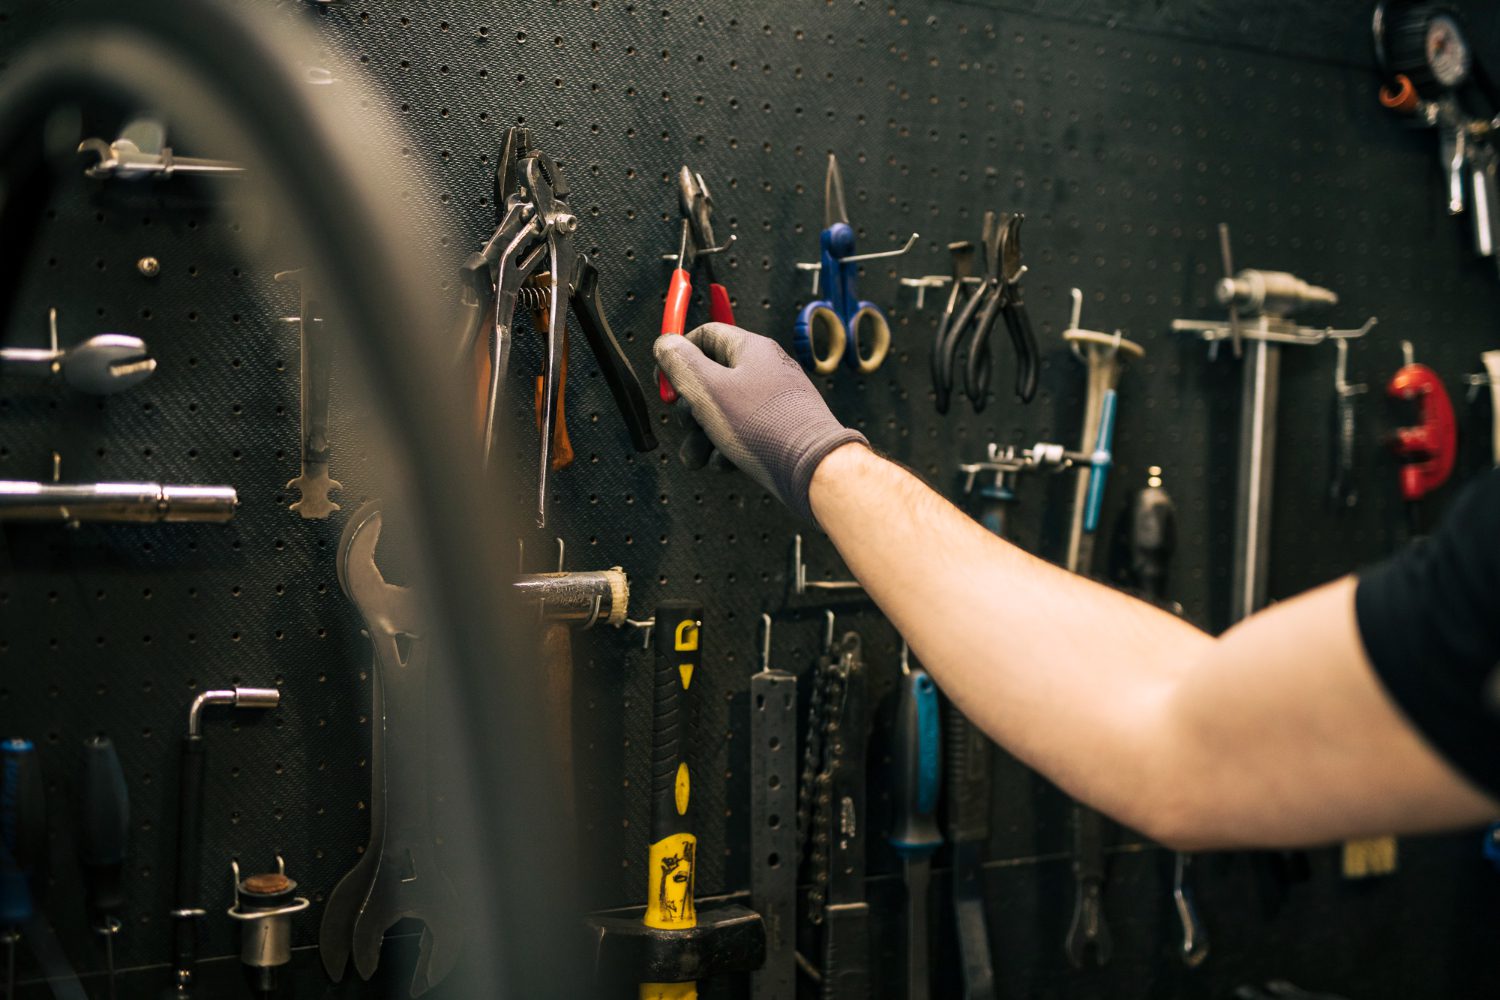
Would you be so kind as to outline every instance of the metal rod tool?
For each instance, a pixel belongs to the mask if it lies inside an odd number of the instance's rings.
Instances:
[[[235,687],[203,691],[191,702],[186,731],[180,746],[176,880],[176,904],[169,914],[173,919],[172,965],[174,970],[172,989],[177,996],[191,996],[195,986],[199,920],[205,913],[201,899],[201,873],[204,793],[206,774],[206,745],[203,732],[203,716],[209,706],[222,705],[240,709],[269,709],[279,706],[281,692],[275,688]]]
[[[166,485],[155,483],[91,483],[67,484],[0,480],[0,521],[38,521],[74,524],[85,522],[131,523],[178,522],[223,523],[232,519],[238,503],[236,489],[227,486]]]

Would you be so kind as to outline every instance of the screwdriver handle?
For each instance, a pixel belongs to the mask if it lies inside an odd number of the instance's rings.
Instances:
[[[686,317],[691,294],[691,285],[690,276],[686,270],[677,267],[672,273],[664,309],[661,331],[661,336],[685,334]],[[673,404],[678,400],[678,395],[667,379],[664,373],[658,371],[659,396],[665,404]]]
[[[894,729],[894,794],[896,814],[889,842],[906,858],[919,858],[930,855],[942,842],[935,816],[941,781],[941,743],[939,706],[936,686],[926,671],[915,669],[903,674],[900,679],[898,706]]]
[[[1083,530],[1090,535],[1097,530],[1110,466],[1112,465],[1112,447],[1117,401],[1117,390],[1110,389],[1105,392],[1102,404],[1098,434],[1095,450],[1092,456]]]
[[[33,743],[24,739],[9,739],[0,744],[0,926],[15,927],[29,920],[34,909],[33,878],[44,862],[46,850],[46,823],[44,789]]]
[[[1176,546],[1175,505],[1168,494],[1161,486],[1144,487],[1137,495],[1131,516],[1129,541],[1132,573],[1141,592],[1154,603],[1160,604],[1165,601],[1169,563]]]
[[[696,838],[692,823],[690,761],[687,748],[693,715],[690,693],[694,672],[701,656],[702,603],[687,601],[666,601],[656,605],[655,630],[656,649],[653,698],[651,772],[651,841],[648,860],[648,892],[645,922],[650,927],[673,930],[686,929],[697,925],[693,897],[696,851]]]
[[[709,301],[710,317],[712,321],[731,325],[735,323],[730,297],[726,287],[717,283],[711,283],[709,287]]]
[[[105,736],[95,736],[85,741],[82,784],[80,856],[86,883],[86,902],[90,923],[101,927],[124,907],[122,877],[128,842],[129,818],[128,792],[118,754],[111,740]]]

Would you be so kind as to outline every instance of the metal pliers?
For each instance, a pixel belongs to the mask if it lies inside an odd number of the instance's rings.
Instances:
[[[1038,351],[1032,326],[1022,298],[1021,280],[1027,268],[1021,263],[1020,229],[1025,217],[1020,214],[985,212],[981,244],[986,270],[971,293],[967,287],[977,283],[973,274],[975,246],[967,241],[950,244],[954,267],[948,300],[934,341],[931,362],[937,412],[948,413],[954,382],[953,370],[958,355],[965,355],[964,390],[977,413],[986,406],[993,364],[988,338],[998,317],[1003,317],[1017,356],[1016,394],[1024,404],[1033,400],[1037,389],[1039,369]]]
[[[481,250],[472,253],[461,268],[459,329],[455,338],[461,365],[472,359],[481,332],[489,321],[489,377],[484,401],[483,452],[486,465],[493,449],[495,415],[508,369],[515,310],[524,284],[531,275],[547,272],[550,276],[546,339],[539,406],[540,446],[538,525],[545,524],[546,483],[563,366],[563,349],[569,305],[583,330],[623,418],[635,449],[644,453],[657,447],[640,383],[607,322],[600,304],[597,268],[573,246],[578,219],[568,205],[569,188],[560,164],[532,144],[529,128],[515,127],[508,130],[495,177],[495,196],[501,212],[497,228]]]
[[[667,257],[677,263],[671,278],[662,320],[661,335],[680,335],[686,332],[687,314],[692,295],[692,271],[699,263],[708,282],[708,303],[711,321],[733,325],[735,321],[729,294],[725,286],[717,282],[709,257],[728,248],[736,240],[734,235],[722,246],[716,243],[712,226],[713,205],[711,194],[702,176],[685,165],[679,171],[679,203],[683,218],[683,231],[679,253]],[[664,403],[674,404],[679,397],[662,372],[658,372],[659,395]]]

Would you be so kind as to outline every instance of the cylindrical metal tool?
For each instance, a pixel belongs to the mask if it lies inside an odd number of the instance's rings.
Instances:
[[[95,483],[65,484],[0,480],[0,520],[41,521],[64,523],[95,522],[226,522],[232,519],[238,503],[236,489],[228,486],[163,485],[156,483]]]
[[[268,1000],[279,993],[282,985],[280,971],[291,959],[291,916],[308,908],[310,900],[296,895],[297,883],[286,876],[284,860],[278,855],[276,872],[241,877],[237,861],[231,861],[235,888],[235,903],[227,912],[230,917],[241,922],[241,961],[248,986],[256,997]]]
[[[628,610],[629,585],[627,576],[621,568],[615,567],[607,570],[520,575],[514,580],[513,589],[525,605],[538,608],[541,619],[550,623],[579,623],[585,627],[600,623],[619,625],[624,623]]]
[[[204,691],[195,698],[190,708],[186,734],[181,742],[178,813],[178,841],[175,906],[170,913],[174,920],[173,947],[174,987],[179,995],[191,995],[196,961],[198,920],[205,912],[200,901],[203,795],[206,767],[206,747],[202,733],[202,713],[209,705],[229,705],[237,708],[260,709],[274,708],[279,704],[280,690],[273,688],[237,687]]]

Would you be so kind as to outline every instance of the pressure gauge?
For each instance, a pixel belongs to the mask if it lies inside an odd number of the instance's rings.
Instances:
[[[1435,99],[1468,83],[1473,72],[1473,55],[1458,14],[1450,7],[1430,3],[1390,2],[1377,6],[1374,24],[1377,54],[1388,79],[1394,82],[1405,76],[1424,99]]]

